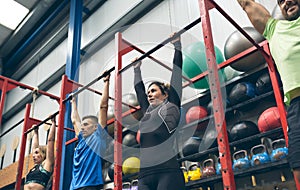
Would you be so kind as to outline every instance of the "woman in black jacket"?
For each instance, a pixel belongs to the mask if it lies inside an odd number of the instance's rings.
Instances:
[[[140,156],[141,166],[139,176],[139,181],[138,190],[183,190],[185,187],[183,175],[177,160],[177,155],[174,144],[175,144],[175,132],[180,120],[180,112],[182,89],[182,55],[180,38],[177,38],[171,42],[175,46],[175,51],[173,61],[173,68],[170,85],[157,81],[150,83],[146,93],[144,84],[142,80],[141,71],[140,69],[141,61],[134,65],[134,86],[141,109],[144,115],[139,124],[140,136]]]

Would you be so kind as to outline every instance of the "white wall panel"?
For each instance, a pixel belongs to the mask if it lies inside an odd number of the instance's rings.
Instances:
[[[124,1],[116,0],[109,0],[86,21],[84,22],[82,30],[82,48],[92,40],[101,34],[106,30],[114,23],[127,13],[138,4],[144,0],[128,0]]]

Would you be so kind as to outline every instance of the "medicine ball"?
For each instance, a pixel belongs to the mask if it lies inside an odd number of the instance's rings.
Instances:
[[[131,174],[133,174],[139,172],[140,168],[140,159],[136,157],[130,157],[126,159],[125,159],[122,165],[122,171],[124,175]]]
[[[213,114],[213,103],[211,100],[207,105],[206,107],[208,115],[209,114]],[[227,99],[225,100],[223,100],[223,108],[226,109],[229,105],[229,100]]]
[[[215,128],[214,127],[206,130],[204,135],[203,135],[201,144],[199,148],[200,151],[206,150],[212,148],[216,147],[218,145],[217,142],[217,136],[218,136]]]
[[[234,86],[231,90],[228,96],[228,98],[230,105],[235,105],[242,102],[250,99],[254,97],[255,97],[255,88],[253,84],[249,82],[241,82],[234,85]]]
[[[189,108],[186,114],[186,123],[188,124],[195,121],[200,120],[206,117],[207,117],[208,114],[206,108],[202,106],[193,106]],[[207,126],[207,122],[202,122],[197,124],[197,130],[201,130],[205,128]]]
[[[199,146],[201,141],[201,138],[197,137],[193,137],[195,136],[191,137],[183,144],[182,152],[184,157],[198,153]]]
[[[237,30],[236,30],[228,37],[225,43],[224,50],[224,55],[226,59],[228,59],[244,51],[253,46],[253,44],[249,42],[249,40]],[[245,71],[243,72],[249,71],[260,65],[261,65],[265,64],[265,60],[261,53],[262,52],[257,51],[257,52],[251,54],[244,57],[230,65],[232,68],[238,71]],[[257,43],[261,42],[266,39],[253,27],[244,27],[245,32],[249,34],[252,39]]]
[[[215,128],[215,126],[214,125],[211,129],[211,127],[205,131],[205,133],[202,138],[202,141],[200,145],[199,150],[202,151],[205,149],[213,148],[218,146],[217,137],[218,139],[218,134]],[[228,130],[226,130],[228,139],[229,142],[233,141],[231,139],[231,137]]]
[[[109,105],[108,107],[107,114],[107,119],[108,121],[115,117],[114,114],[114,107],[113,105]],[[114,135],[114,122],[113,122],[107,126],[107,130],[109,135],[113,137]]]
[[[130,126],[137,124],[142,117],[142,113],[141,110],[135,111],[135,109],[131,107],[131,106],[135,107],[139,105],[139,103],[135,94],[133,93],[127,93],[122,96],[122,101],[126,104],[122,104],[122,113],[126,112],[130,110],[134,112],[132,112],[122,118],[122,122],[123,126],[127,127]]]
[[[271,107],[267,109],[259,116],[258,121],[258,128],[260,132],[265,132],[276,128],[281,127],[281,122],[278,108],[276,107]]]
[[[233,117],[234,116],[234,112],[233,111],[235,110],[228,111],[227,109],[229,105],[229,100],[227,99],[225,100],[223,100],[223,106],[224,110],[225,118],[229,118],[229,119]],[[208,114],[214,114],[213,111],[213,103],[214,102],[210,101],[207,106],[207,110]]]
[[[267,72],[265,73],[264,73],[260,76],[258,78],[255,85],[256,85],[256,93],[259,95],[263,94],[272,90],[272,86],[270,77],[268,72]]]
[[[182,67],[183,75],[191,79],[197,76],[206,71],[207,71],[206,50],[205,44],[202,42],[197,42],[189,45],[184,49],[183,50],[183,63]],[[208,80],[208,76],[205,77],[191,85],[192,88],[203,89],[209,88]],[[222,63],[224,60],[221,50],[215,46],[214,49],[215,50],[216,62],[218,64]],[[225,76],[223,72],[223,69],[219,69],[219,76],[220,80],[225,80]]]
[[[233,125],[233,126],[230,130],[230,137],[232,140],[233,141],[239,140],[245,138],[259,133],[258,127],[257,126],[254,122],[250,121],[242,121]]]
[[[136,133],[132,132],[127,133],[125,136],[124,136],[122,141],[123,145],[128,146],[133,146],[138,144],[137,140],[136,139]]]
[[[114,163],[112,163],[108,168],[108,175],[111,181],[114,181]]]

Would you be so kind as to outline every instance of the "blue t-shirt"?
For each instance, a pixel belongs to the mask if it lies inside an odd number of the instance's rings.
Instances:
[[[97,130],[92,134],[86,138],[83,138],[81,131],[78,136],[78,143],[74,153],[73,168],[72,179],[70,189],[71,190],[77,189],[82,187],[91,186],[95,186],[103,184],[102,169],[101,156],[103,157],[106,147],[107,133],[99,124]]]

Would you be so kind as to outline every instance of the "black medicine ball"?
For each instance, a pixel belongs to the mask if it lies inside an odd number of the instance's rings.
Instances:
[[[184,144],[182,150],[183,156],[185,156],[185,157],[190,155],[198,153],[198,151],[201,140],[199,137],[190,137]]]
[[[138,143],[136,139],[136,134],[134,132],[130,132],[124,136],[122,141],[123,143],[123,145],[128,146],[133,146],[138,144]]]
[[[267,72],[263,74],[259,77],[258,78],[255,85],[256,85],[256,93],[259,95],[263,94],[272,90],[272,86],[271,81],[269,74],[269,72],[268,74]]]
[[[255,89],[253,84],[249,82],[240,82],[242,83],[237,83],[232,89],[229,94],[228,99],[231,105],[234,105],[250,99],[254,97],[255,95]]]
[[[242,121],[237,123],[231,128],[230,133],[230,137],[232,141],[234,141],[242,139],[259,133],[258,127],[257,126],[254,122],[250,121]]]
[[[108,175],[111,181],[115,180],[114,179],[114,163],[112,163],[108,168]]]

